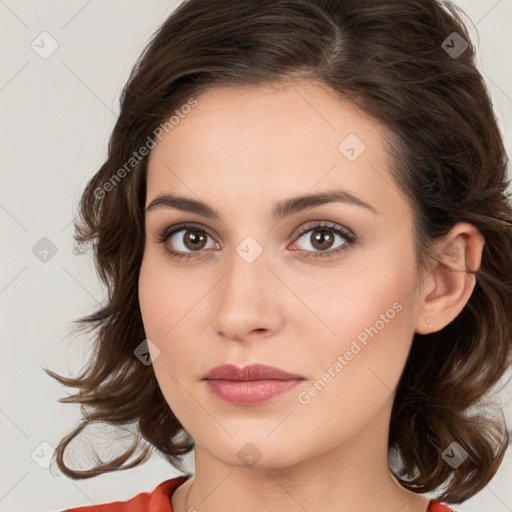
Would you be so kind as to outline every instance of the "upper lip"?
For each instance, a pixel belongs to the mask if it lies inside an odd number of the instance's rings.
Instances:
[[[225,364],[213,368],[203,376],[203,380],[223,380],[242,381],[265,380],[281,380],[304,379],[299,375],[289,373],[279,368],[271,366],[259,364],[250,364],[243,367],[239,367],[232,364]]]

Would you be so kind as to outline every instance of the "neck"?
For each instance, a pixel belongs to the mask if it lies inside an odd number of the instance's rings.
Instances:
[[[215,485],[205,488],[205,478],[194,476],[178,489],[182,491],[173,506],[174,512],[218,512],[226,510],[243,510],[249,512],[259,512],[263,510],[271,512],[295,512],[301,508],[305,510],[321,510],[325,512],[337,512],[347,510],[364,510],[368,512],[382,512],[383,509],[404,512],[427,512],[428,499],[404,489],[390,473],[387,481],[369,481],[368,475],[360,476],[366,485],[361,487],[360,482],[354,484],[355,473],[344,479],[324,474],[310,474],[308,478],[301,479],[282,476],[279,471],[270,469],[251,477],[242,477],[233,470],[217,480]]]

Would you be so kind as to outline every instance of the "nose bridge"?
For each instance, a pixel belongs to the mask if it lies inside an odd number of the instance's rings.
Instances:
[[[275,330],[279,321],[280,309],[276,292],[276,278],[269,269],[268,253],[253,237],[246,237],[235,249],[229,259],[229,269],[225,275],[219,288],[216,316],[216,331],[234,339],[242,339],[255,329]]]

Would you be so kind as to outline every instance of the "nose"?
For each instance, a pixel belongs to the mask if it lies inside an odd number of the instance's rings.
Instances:
[[[265,250],[252,262],[247,261],[235,251],[229,261],[230,268],[216,287],[214,299],[216,303],[214,323],[216,334],[226,339],[240,341],[257,338],[266,338],[277,332],[281,328],[283,321],[283,301],[286,300],[282,284],[271,269]]]

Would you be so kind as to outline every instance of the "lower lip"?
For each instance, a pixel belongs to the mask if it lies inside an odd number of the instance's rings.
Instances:
[[[266,380],[244,381],[216,380],[206,380],[207,386],[210,391],[219,398],[232,404],[241,405],[255,405],[263,403],[288,391],[296,387],[303,379],[293,379],[291,380]]]

